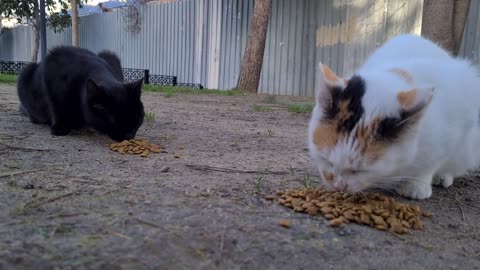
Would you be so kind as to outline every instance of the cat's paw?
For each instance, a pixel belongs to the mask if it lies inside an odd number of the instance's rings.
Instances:
[[[429,198],[432,194],[432,188],[430,184],[428,184],[421,182],[409,182],[401,185],[396,188],[396,192],[401,195],[412,199],[423,200]]]
[[[446,188],[450,187],[453,183],[453,176],[447,175],[443,175],[445,176],[435,176],[432,183],[433,185],[442,186],[445,188]]]
[[[52,126],[51,129],[51,134],[55,136],[65,136],[69,134],[70,133],[70,129],[68,128],[60,127],[56,126]]]

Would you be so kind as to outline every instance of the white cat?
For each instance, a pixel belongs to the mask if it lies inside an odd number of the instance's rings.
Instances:
[[[448,188],[453,182],[453,178],[464,175],[480,165],[480,78],[478,72],[468,61],[454,58],[438,46],[430,41],[414,35],[402,35],[391,39],[373,53],[361,68],[349,79],[341,79],[325,65],[320,64],[321,79],[318,84],[316,105],[313,112],[309,128],[309,148],[312,159],[320,171],[321,177],[328,188],[353,192],[357,192],[370,187],[394,188],[402,195],[416,199],[425,199],[430,197],[432,193],[431,184],[440,184]]]

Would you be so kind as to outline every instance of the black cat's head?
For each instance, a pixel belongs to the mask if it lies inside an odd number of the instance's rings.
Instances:
[[[99,82],[89,79],[86,84],[86,102],[84,112],[85,118],[88,125],[97,130],[108,135],[112,139],[118,141],[128,140],[134,138],[139,127],[142,125],[144,117],[144,109],[141,100],[141,92],[143,79],[128,83],[111,83]]]

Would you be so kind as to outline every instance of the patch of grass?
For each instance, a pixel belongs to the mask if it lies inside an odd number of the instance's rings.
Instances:
[[[289,104],[288,103],[287,108],[289,112],[298,113],[311,113],[315,105],[313,104],[308,104],[302,103],[304,104],[298,103],[294,103],[296,104]]]
[[[168,92],[166,93],[165,93],[164,97],[167,98],[169,98],[173,96],[173,92]]]
[[[155,119],[155,114],[150,112],[145,112],[144,119],[147,121],[154,121]]]
[[[275,135],[275,131],[273,129],[269,128],[267,128],[267,136],[270,137],[274,137]]]
[[[254,192],[257,193],[261,193],[261,191],[262,191],[265,179],[265,177],[264,175],[260,175],[256,177],[254,183]]]
[[[144,85],[143,88],[144,91],[151,92],[165,93],[167,95],[172,95],[177,93],[188,94],[209,94],[225,96],[237,96],[246,95],[246,92],[242,91],[234,90],[226,90],[204,89],[196,89],[184,87],[167,86],[151,85]]]
[[[270,95],[266,97],[263,102],[267,103],[268,104],[273,104],[277,103],[276,96],[272,95]]]
[[[317,183],[311,175],[307,172],[306,172],[304,176],[301,179],[300,177],[300,181],[306,189],[310,189],[315,188],[318,186]]]
[[[0,73],[0,83],[12,85],[16,84],[17,78],[19,76],[10,74],[4,74]]]
[[[252,107],[254,111],[263,112],[269,112],[273,111],[273,108],[272,108],[268,106],[263,106],[255,104]]]
[[[295,168],[291,165],[289,165],[288,172],[289,170],[289,174],[291,177],[295,177],[296,173]]]

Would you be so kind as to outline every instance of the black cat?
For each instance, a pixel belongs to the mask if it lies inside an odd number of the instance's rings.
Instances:
[[[53,135],[63,136],[68,134],[71,130],[86,127],[90,127],[107,134],[113,139],[117,141],[134,138],[138,129],[143,122],[144,114],[144,109],[140,98],[143,79],[129,83],[123,83],[123,74],[119,58],[112,52],[104,51],[96,55],[88,50],[74,47],[58,47],[51,50],[45,59],[40,63],[33,63],[26,66],[19,76],[17,86],[21,112],[29,117],[33,123],[48,124]]]

